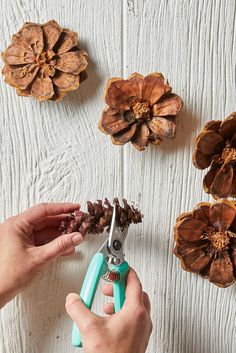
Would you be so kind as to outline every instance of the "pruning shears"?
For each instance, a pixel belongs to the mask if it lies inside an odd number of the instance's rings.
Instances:
[[[129,266],[124,257],[123,246],[125,240],[128,232],[128,227],[122,228],[117,225],[116,214],[116,207],[114,204],[111,224],[108,238],[97,253],[93,257],[88,268],[82,287],[80,294],[81,299],[88,308],[91,309],[98,285],[101,278],[102,278],[109,282],[113,282],[114,306],[116,312],[118,312],[123,306],[125,299],[125,293],[128,271],[129,273]],[[72,332],[72,345],[75,347],[82,347],[81,335],[75,323],[74,322]]]

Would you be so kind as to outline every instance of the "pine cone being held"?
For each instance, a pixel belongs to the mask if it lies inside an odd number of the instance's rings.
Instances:
[[[3,74],[5,77],[5,82],[16,88],[17,94],[21,96],[33,96],[40,101],[51,100],[61,100],[67,92],[77,89],[79,85],[86,77],[86,71],[88,57],[86,52],[78,47],[78,34],[69,30],[61,28],[56,21],[52,20],[42,25],[34,23],[26,22],[17,34],[13,35],[12,39],[12,43],[2,54],[5,65],[3,69]]]
[[[236,111],[222,121],[209,121],[204,127],[196,139],[193,157],[193,162],[196,167],[200,169],[204,169],[211,166],[203,181],[204,190],[212,195],[215,199],[227,197],[236,197]]]
[[[208,203],[199,203],[192,212],[182,214],[177,219],[174,232],[176,245],[174,251],[175,255],[181,259],[183,269],[192,272],[196,273],[206,278],[219,287],[226,287],[230,285],[235,281],[236,271],[236,201],[229,201],[225,199],[219,199],[212,204]]]
[[[105,100],[108,106],[103,112],[99,125],[99,129],[103,132],[111,136],[113,144],[122,145],[130,142],[140,151],[144,150],[149,143],[158,144],[165,139],[173,139],[175,136],[175,116],[181,109],[183,105],[182,99],[171,92],[172,88],[168,84],[161,73],[153,73],[145,77],[137,73],[133,73],[127,80],[120,78],[113,78],[108,81],[105,91]]]
[[[74,232],[80,232],[84,236],[89,233],[94,234],[98,234],[103,232],[106,227],[109,230],[111,223],[113,211],[113,207],[109,201],[105,198],[104,204],[100,199],[95,203],[87,201],[87,211],[89,212],[84,212],[78,209],[68,217],[68,220],[61,223],[60,229],[63,234]],[[139,210],[129,205],[125,199],[123,199],[124,207],[121,206],[117,198],[115,198],[114,202],[116,206],[117,216],[116,220],[118,225],[122,228],[127,227],[132,223],[138,223],[142,222],[142,218],[143,216]]]

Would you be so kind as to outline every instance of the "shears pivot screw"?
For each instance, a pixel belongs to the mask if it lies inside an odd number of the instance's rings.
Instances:
[[[119,240],[115,240],[113,243],[113,245],[114,249],[118,251],[122,248],[122,244]]]

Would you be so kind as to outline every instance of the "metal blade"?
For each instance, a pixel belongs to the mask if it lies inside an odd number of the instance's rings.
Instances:
[[[112,240],[114,236],[114,234],[116,227],[116,207],[114,204],[112,218],[110,229],[108,241],[108,246],[110,250],[112,245]]]

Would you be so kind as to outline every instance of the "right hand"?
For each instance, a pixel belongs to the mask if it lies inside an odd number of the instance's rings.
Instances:
[[[66,302],[66,309],[72,320],[74,320],[81,334],[84,349],[84,353],[137,353],[145,353],[152,330],[152,324],[150,316],[150,303],[148,295],[142,291],[142,287],[136,272],[131,268],[127,278],[126,299],[123,307],[118,313],[114,314],[114,303],[109,303],[105,304],[104,309],[105,314],[110,315],[105,317],[101,317],[91,312],[85,305],[77,294],[68,294]],[[109,296],[113,296],[113,288],[112,284],[104,285],[103,294]]]

